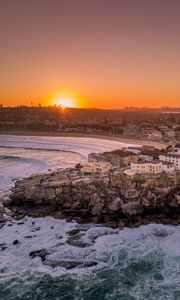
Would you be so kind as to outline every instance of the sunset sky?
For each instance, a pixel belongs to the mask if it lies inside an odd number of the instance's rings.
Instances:
[[[76,107],[120,108],[126,106],[180,106],[180,0],[0,0],[0,103],[7,106],[38,104],[47,105],[56,103],[63,98],[73,102]]]

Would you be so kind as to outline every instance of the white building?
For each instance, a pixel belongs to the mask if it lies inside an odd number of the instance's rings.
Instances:
[[[180,144],[176,144],[174,149],[175,153],[180,154]]]
[[[81,170],[82,173],[96,173],[100,174],[109,172],[110,170],[111,168],[112,170],[112,165],[108,163],[104,162],[91,162],[89,163],[84,165]]]
[[[153,174],[161,173],[162,171],[162,162],[158,161],[152,161],[150,162],[146,161],[148,162],[143,162],[131,163],[131,170],[135,173],[142,173],[140,174],[147,173],[155,173]]]
[[[175,167],[173,163],[165,161],[162,161],[162,171],[166,173],[173,173],[175,171]]]
[[[166,162],[169,162],[173,163],[174,166],[176,170],[180,170],[180,154],[177,154],[170,153],[162,155],[161,156],[160,154],[159,159]]]
[[[175,168],[174,168],[173,164],[169,163],[170,162],[156,161],[144,161],[146,162],[131,163],[131,170],[132,172],[141,174],[150,173],[157,174],[163,172],[170,173],[174,172]]]

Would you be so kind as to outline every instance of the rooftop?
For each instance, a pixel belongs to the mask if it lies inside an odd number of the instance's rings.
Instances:
[[[151,161],[139,161],[135,163],[132,164],[157,164],[161,163],[161,161],[155,160]]]
[[[106,152],[102,153],[106,155],[109,154],[111,155],[112,154],[118,155],[122,157],[125,157],[131,155],[132,156],[136,156],[138,155],[133,152],[128,151],[124,151],[120,149],[116,149],[118,150],[114,150],[109,152]]]
[[[160,155],[163,156],[165,156],[168,157],[166,156],[171,157],[180,158],[180,154],[168,153]]]

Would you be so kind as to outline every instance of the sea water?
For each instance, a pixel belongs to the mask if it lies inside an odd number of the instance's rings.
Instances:
[[[146,300],[176,300],[180,299],[180,226],[173,226],[153,224],[132,229],[126,228],[122,230],[107,228],[92,224],[80,225],[75,222],[66,222],[66,220],[57,220],[51,217],[33,219],[27,217],[20,221],[10,220],[0,230],[0,299],[7,300],[45,299],[50,300],[58,299],[65,300],[99,300],[120,299],[127,300],[131,299]],[[1,168],[1,189],[3,190],[13,184],[13,179],[26,176],[32,173],[42,172],[61,167],[73,166],[75,163],[87,161],[88,152],[114,149],[123,146],[115,142],[105,142],[101,140],[66,138],[12,137],[0,136]],[[80,243],[70,243],[70,237],[68,232],[75,228],[79,228],[80,233],[78,234]],[[31,258],[30,251],[45,249],[47,253],[46,260],[42,261],[40,257]],[[69,269],[65,267],[68,262],[78,263]],[[14,243],[17,239],[19,243]]]

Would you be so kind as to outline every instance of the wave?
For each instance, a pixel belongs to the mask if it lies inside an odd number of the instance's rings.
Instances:
[[[20,156],[6,155],[0,155],[0,160],[5,161],[3,160],[8,161],[10,161],[22,163],[36,164],[41,165],[45,165],[45,164],[42,160],[34,158],[28,158]]]
[[[89,300],[94,299],[110,299],[114,300],[118,299],[141,300],[162,300],[166,299],[170,300],[179,299],[180,294],[179,287],[179,279],[180,257],[179,249],[180,245],[179,235],[180,233],[180,226],[172,226],[153,224],[132,229],[126,228],[122,230],[112,229],[90,225],[85,230],[84,225],[78,225],[74,222],[69,223],[64,220],[56,220],[50,217],[44,218],[26,218],[20,222],[14,221],[6,224],[1,231],[1,240],[6,243],[7,248],[3,252],[3,259],[2,263],[3,273],[0,273],[0,283],[2,296],[9,300],[16,298],[15,296],[21,294],[21,299],[25,299],[36,298],[37,289],[41,291],[41,295],[44,300],[52,298],[55,299],[85,299]],[[82,247],[68,243],[69,238],[68,231],[77,227],[80,226],[81,239],[86,246]],[[47,249],[48,253],[45,263],[38,257],[31,259],[29,255],[31,250]],[[71,270],[64,266],[67,261],[78,263]],[[14,239],[20,240],[18,246],[12,246]],[[87,267],[89,262],[97,262],[91,267]]]
[[[81,154],[77,152],[72,150],[68,150],[55,148],[51,149],[53,148],[40,148],[25,146],[6,146],[0,145],[0,148],[7,149],[16,149],[20,150],[18,149],[27,150],[42,151],[55,152],[76,154],[77,155],[82,156]],[[8,155],[2,155],[6,157]]]

